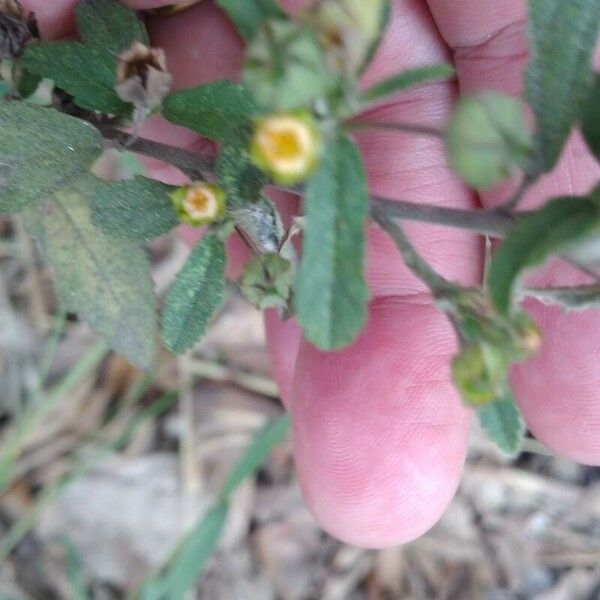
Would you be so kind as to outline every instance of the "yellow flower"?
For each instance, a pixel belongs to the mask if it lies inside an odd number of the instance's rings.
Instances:
[[[250,152],[251,158],[255,165],[269,175],[274,182],[285,185],[290,185],[304,180],[309,176],[316,166],[320,148],[320,137],[315,122],[308,113],[291,113],[287,114],[276,114],[257,120],[251,143]]]
[[[196,182],[189,186],[184,186],[179,188],[170,195],[181,220],[184,222],[194,226],[200,226],[216,221],[223,215],[225,208],[225,193],[223,189],[217,185],[201,182]]]

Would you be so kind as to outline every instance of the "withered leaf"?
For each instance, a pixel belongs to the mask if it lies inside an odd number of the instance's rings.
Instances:
[[[21,4],[16,0],[0,0],[0,60],[8,59],[19,58],[23,53],[28,43],[39,36],[36,19],[33,13],[26,13]]]

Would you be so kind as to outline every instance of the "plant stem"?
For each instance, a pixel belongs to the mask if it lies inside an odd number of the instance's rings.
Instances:
[[[506,210],[496,209],[481,209],[469,210],[435,206],[377,197],[371,197],[371,205],[385,211],[390,217],[401,220],[408,220],[441,225],[467,230],[492,237],[502,238],[509,232],[516,223],[517,215]]]
[[[529,288],[523,289],[520,295],[523,298],[533,298],[547,305],[558,305],[562,307],[566,310],[583,310],[593,308],[598,308],[600,305],[600,284],[592,284],[583,286],[567,287],[543,288]]]
[[[476,233],[493,237],[503,237],[514,225],[520,213],[515,213],[503,207],[495,209],[480,209],[468,210],[426,205],[409,201],[395,200],[374,196],[370,198],[371,206],[387,212],[394,219],[414,221],[445,226],[472,231]],[[210,155],[175,147],[143,138],[138,138],[128,149],[171,164],[193,179],[202,180],[214,169],[214,159]],[[119,143],[129,142],[129,135],[113,127],[100,126],[100,130],[106,138]],[[294,189],[280,188],[289,192],[302,193],[302,189],[299,187]]]
[[[530,186],[534,183],[538,176],[538,175],[532,172],[530,173],[525,173],[523,178],[520,184],[511,197],[506,202],[502,204],[503,208],[509,211],[513,211],[521,202]]]
[[[263,377],[252,373],[232,368],[220,363],[194,358],[190,360],[189,369],[193,375],[215,381],[232,383],[242,388],[269,398],[279,399],[280,395],[277,385],[272,379]]]
[[[421,257],[400,225],[394,221],[385,209],[380,206],[375,205],[371,207],[371,213],[372,217],[382,229],[386,231],[395,242],[406,264],[411,271],[428,286],[434,298],[438,298],[451,287],[450,283],[440,275],[432,269],[430,265]]]
[[[170,164],[176,167],[193,180],[204,180],[214,171],[214,159],[210,155],[196,152],[140,137],[132,139],[129,133],[123,132],[112,126],[95,124],[105,138],[118,143],[129,150]]]
[[[367,121],[350,121],[345,123],[345,128],[349,131],[361,130],[362,129],[383,130],[401,132],[412,134],[428,136],[438,138],[443,138],[445,134],[443,130],[432,127],[421,125],[407,123],[393,122]]]

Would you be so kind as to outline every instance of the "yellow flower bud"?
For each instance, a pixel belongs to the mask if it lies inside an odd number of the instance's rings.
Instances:
[[[254,164],[268,175],[274,182],[284,185],[289,185],[300,182],[306,179],[316,167],[320,148],[320,135],[312,117],[305,113],[274,114],[258,120],[251,140],[250,155]]]
[[[525,360],[534,356],[541,346],[542,340],[541,332],[529,316],[525,313],[518,313],[514,318],[512,323],[514,330],[512,344],[512,349],[516,356],[520,360]]]
[[[171,194],[171,198],[181,220],[193,226],[199,226],[211,223],[216,221],[224,214],[225,208],[225,193],[223,189],[217,185],[202,182],[198,182],[188,186],[184,186],[179,188]]]

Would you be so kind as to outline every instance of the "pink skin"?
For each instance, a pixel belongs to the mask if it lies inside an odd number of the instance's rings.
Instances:
[[[303,340],[295,322],[281,323],[272,312],[266,318],[269,350],[285,404],[292,411],[297,469],[308,504],[325,529],[346,542],[378,548],[406,542],[424,533],[439,519],[455,492],[463,467],[470,418],[450,382],[448,362],[457,347],[447,320],[434,309],[423,287],[402,264],[392,243],[372,225],[369,229],[368,280],[373,295],[368,326],[351,348],[335,353],[322,353]],[[367,117],[442,125],[458,92],[492,88],[511,93],[520,92],[526,47],[523,36],[525,0],[395,0],[392,25],[365,82],[373,82],[403,67],[455,59],[459,83],[432,85],[404,94]],[[513,370],[514,388],[530,428],[544,444],[562,455],[587,464],[600,464],[600,311],[569,315],[531,303],[529,307],[545,332],[544,346],[535,359]],[[447,170],[443,149],[436,141],[388,132],[368,133],[358,136],[367,164],[372,191],[383,195],[461,207],[496,204],[506,195],[507,185],[478,197],[467,191]],[[165,48],[179,87],[185,87],[210,80],[235,77],[239,71],[241,42],[221,13],[207,2],[181,15],[150,22],[154,43]],[[413,224],[407,227],[416,245],[444,275],[470,284],[480,280],[481,245],[475,236],[440,228]],[[550,195],[585,193],[600,176],[600,170],[575,136],[555,172],[545,178],[527,195],[525,206],[537,205]],[[73,0],[22,0],[27,7],[38,12],[44,34],[52,38],[69,32]],[[155,118],[145,134],[188,147],[206,144],[193,135]],[[569,284],[582,279],[563,264],[554,263],[535,274],[536,284]],[[233,241],[229,267],[236,273],[244,259],[238,243]],[[129,5],[140,8],[169,4],[160,0],[128,0]],[[296,210],[296,199],[284,194],[278,200],[288,213]],[[163,168],[154,171],[162,179],[175,179],[177,173]],[[187,240],[198,239],[187,231]]]

